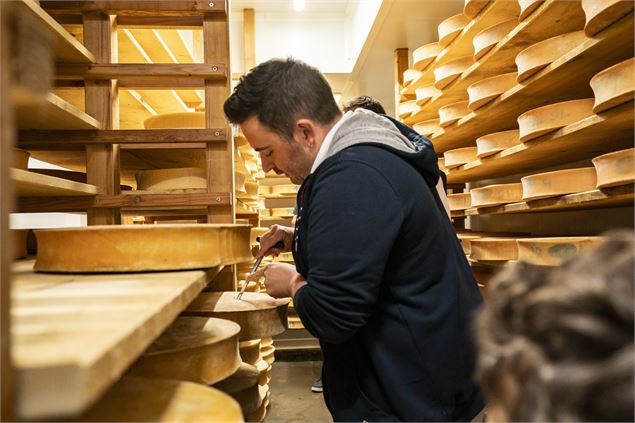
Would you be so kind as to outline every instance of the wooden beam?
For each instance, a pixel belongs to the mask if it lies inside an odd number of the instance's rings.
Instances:
[[[226,0],[154,0],[150,1],[122,0],[67,1],[63,0],[40,0],[42,6],[49,13],[53,15],[59,13],[65,14],[72,13],[80,13],[95,12],[125,16],[201,16],[209,13],[225,15],[226,11]]]
[[[403,73],[408,69],[409,61],[409,48],[397,48],[394,52],[394,78],[395,82],[394,87],[394,102],[395,117],[399,108],[399,104],[401,100],[401,92],[403,88]]]
[[[161,143],[225,143],[227,138],[226,128],[211,128],[209,129],[163,129],[141,130],[88,130],[66,131],[20,131],[19,136],[19,147],[29,150],[40,150],[54,146],[73,144],[138,144]]]
[[[252,8],[243,9],[243,43],[244,57],[243,72],[246,73],[251,69],[256,66],[256,59],[255,44],[256,40],[255,33],[255,10]]]
[[[105,195],[118,195],[120,191],[120,166],[119,147],[116,143],[105,145],[86,145],[86,160],[87,184],[98,186]],[[102,13],[86,13],[84,17],[84,42],[87,48],[95,54],[98,63],[107,65],[117,61],[117,44],[116,17],[111,17]],[[86,112],[99,120],[104,129],[118,129],[119,123],[118,96],[117,82],[107,78],[102,80],[90,80],[85,82],[86,102]],[[88,225],[109,224],[120,224],[121,216],[117,208],[110,209],[88,209]]]
[[[30,212],[68,212],[89,210],[93,209],[108,210],[113,208],[120,209],[131,209],[136,210],[157,208],[163,210],[195,207],[200,206],[225,209],[230,205],[231,195],[226,192],[211,192],[197,194],[193,193],[185,194],[131,194],[109,195],[98,195],[94,197],[25,197],[18,200],[18,211],[23,213]]]

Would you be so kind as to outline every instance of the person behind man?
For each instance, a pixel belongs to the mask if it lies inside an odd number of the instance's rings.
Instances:
[[[634,402],[634,328],[635,297],[634,282],[635,254],[632,230],[610,235],[608,241],[589,253],[580,256],[558,268],[549,268],[520,263],[501,273],[488,284],[488,302],[478,318],[478,339],[479,353],[478,378],[488,398],[488,420],[497,422],[520,421],[526,422],[591,421],[635,421]]]
[[[230,122],[239,124],[250,145],[261,154],[263,170],[286,174],[295,184],[300,183],[295,230],[275,225],[261,239],[260,256],[280,253],[273,245],[282,240],[286,251],[292,250],[296,266],[273,262],[251,275],[250,281],[264,276],[268,293],[275,297],[293,297],[295,309],[307,330],[320,340],[324,357],[323,376],[325,401],[335,421],[469,421],[483,409],[484,401],[472,378],[475,358],[470,333],[473,311],[483,302],[468,264],[434,187],[440,178],[435,151],[417,149],[389,120],[361,108],[342,117],[327,81],[318,70],[292,58],[267,60],[244,75],[223,107]]]

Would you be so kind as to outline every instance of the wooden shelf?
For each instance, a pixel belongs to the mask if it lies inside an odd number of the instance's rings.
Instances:
[[[633,206],[635,198],[634,191],[634,186],[631,184],[597,190],[595,190],[527,202],[521,202],[492,207],[474,208],[469,209],[459,212],[452,212],[452,217],[458,217],[482,215],[528,213],[564,211],[602,208]]]
[[[11,177],[15,187],[17,197],[42,197],[55,196],[59,197],[74,196],[94,196],[98,193],[96,186],[60,178],[19,169],[11,169]]]
[[[47,93],[46,97],[33,95],[23,90],[14,91],[14,98],[16,105],[17,120],[19,129],[33,129],[37,130],[60,129],[89,129],[91,130],[100,129],[100,123],[95,119],[59,97],[51,93]]]
[[[544,69],[501,95],[490,103],[464,117],[454,124],[432,135],[431,139],[438,154],[439,153],[473,144],[476,138],[490,133],[517,128],[517,117],[527,111],[545,105],[567,100],[594,97],[589,82],[592,77],[602,70],[633,56],[633,12],[560,58]]]
[[[197,271],[98,275],[46,274],[33,272],[33,260],[15,263],[13,271],[11,320],[12,347],[18,418],[30,420],[71,417],[81,412],[105,391],[199,293],[221,268]]]
[[[19,11],[40,24],[52,38],[54,43],[54,60],[59,63],[94,63],[96,60],[95,56],[81,43],[70,34],[33,0],[20,0],[17,4]]]
[[[415,89],[434,82],[434,76],[433,69],[459,57],[464,56],[473,55],[473,46],[472,41],[476,34],[486,28],[504,20],[513,18],[518,16],[520,10],[517,2],[505,0],[495,0],[488,3],[475,19],[471,20],[453,41],[443,50],[439,54],[433,62],[425,69],[420,77],[414,81],[404,92],[404,94],[415,94]]]
[[[125,16],[201,16],[211,13],[215,13],[226,14],[226,0],[213,1],[187,0],[174,1],[168,0],[163,0],[143,2],[124,0],[88,1],[48,0],[42,0],[42,5],[52,14],[60,13],[64,14],[69,13],[103,12],[109,14],[115,14]]]
[[[529,17],[521,23],[504,38],[490,51],[468,69],[456,80],[443,89],[442,94],[433,98],[422,106],[422,110],[417,114],[420,119],[431,119],[437,117],[439,108],[451,103],[467,99],[467,88],[472,84],[488,77],[516,71],[515,56],[528,46],[557,35],[584,29],[585,16],[579,3],[550,0],[546,2]]]
[[[447,176],[448,183],[466,182],[512,175],[595,157],[607,152],[632,147],[633,139],[633,116],[634,110],[632,101],[616,107],[598,115],[594,115],[559,130],[518,145],[495,154],[466,164],[450,170]]]

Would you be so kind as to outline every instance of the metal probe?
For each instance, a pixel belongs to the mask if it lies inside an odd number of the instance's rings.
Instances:
[[[251,275],[256,272],[262,261],[263,257],[258,257],[260,258],[257,258],[249,274],[250,275]],[[236,299],[239,300],[241,299],[244,292],[248,284],[246,280],[245,282],[239,293],[237,294]],[[281,250],[284,249],[284,243],[283,241],[279,241],[279,242],[275,244],[273,248],[277,248]],[[257,237],[255,241],[260,242],[260,237]]]

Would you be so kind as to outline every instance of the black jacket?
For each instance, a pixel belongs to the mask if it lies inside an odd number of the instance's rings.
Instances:
[[[293,249],[297,269],[309,282],[295,294],[294,305],[305,327],[320,340],[324,356],[323,378],[325,401],[335,421],[435,421],[470,420],[482,409],[484,402],[472,379],[475,355],[471,339],[472,316],[482,299],[451,223],[440,205],[434,189],[438,176],[435,156],[426,151],[415,154],[403,154],[387,147],[361,144],[347,148],[328,158],[305,180],[298,194],[298,213]]]

